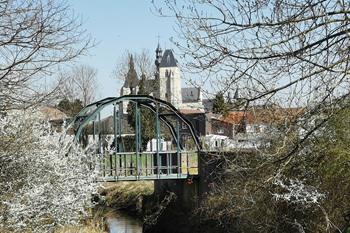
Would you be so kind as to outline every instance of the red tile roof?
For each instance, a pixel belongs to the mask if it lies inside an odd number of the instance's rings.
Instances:
[[[243,111],[234,111],[228,112],[228,114],[219,118],[221,120],[228,123],[235,124],[239,124],[245,121],[249,124],[260,123],[264,124],[275,123],[281,123],[287,121],[289,122],[299,117],[304,113],[304,109],[300,108],[272,108],[270,109],[258,109]]]
[[[236,124],[241,124],[244,119],[248,119],[251,118],[251,114],[249,112],[243,111],[232,111],[230,112],[229,112],[225,115],[220,117],[219,120],[223,121],[227,123]]]

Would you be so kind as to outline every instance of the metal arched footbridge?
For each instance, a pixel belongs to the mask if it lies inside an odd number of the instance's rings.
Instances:
[[[71,126],[74,128],[75,138],[82,146],[86,148],[91,145],[98,160],[100,168],[100,179],[104,181],[143,180],[174,179],[185,179],[189,177],[198,175],[198,153],[201,148],[200,142],[191,123],[172,105],[167,102],[148,95],[128,95],[119,97],[111,97],[100,100],[85,107],[73,120]]]

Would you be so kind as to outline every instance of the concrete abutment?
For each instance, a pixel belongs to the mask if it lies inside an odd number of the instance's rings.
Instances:
[[[216,173],[222,169],[222,161],[217,154],[219,153],[199,152],[198,166],[199,166],[199,176],[191,176],[187,179],[165,180],[154,180],[154,188],[155,196],[161,201],[168,195],[173,192],[176,196],[176,199],[171,201],[162,213],[155,226],[147,226],[145,232],[150,232],[154,233],[159,232],[181,232],[185,233],[190,232],[205,232],[205,229],[200,229],[202,228],[198,218],[196,218],[193,214],[200,205],[201,202],[215,185]]]

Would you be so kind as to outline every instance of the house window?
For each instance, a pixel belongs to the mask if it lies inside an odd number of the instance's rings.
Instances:
[[[218,135],[219,134],[223,134],[224,132],[224,128],[223,127],[219,127],[217,130]]]

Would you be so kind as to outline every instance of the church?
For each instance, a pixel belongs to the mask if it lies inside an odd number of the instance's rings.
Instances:
[[[258,147],[263,144],[264,137],[264,133],[269,126],[270,122],[266,122],[265,117],[256,116],[252,111],[237,110],[229,111],[227,115],[216,114],[212,112],[213,108],[213,99],[203,99],[201,89],[197,87],[182,87],[182,79],[179,64],[171,49],[166,49],[164,52],[158,44],[155,55],[155,71],[153,77],[147,78],[143,74],[138,80],[132,57],[130,57],[128,74],[126,76],[124,84],[120,91],[120,95],[138,94],[142,88],[145,93],[171,103],[175,107],[191,122],[194,127],[197,134],[201,139],[204,145],[211,149],[219,148],[224,149],[241,148],[250,149]],[[180,128],[182,138],[190,137],[190,132],[184,128]],[[125,100],[122,107],[124,114],[127,114],[127,108],[128,104]],[[239,100],[237,90],[233,100]]]
[[[201,112],[204,112],[203,102],[201,89],[196,87],[188,87],[182,88],[182,82],[181,71],[177,60],[172,49],[165,49],[164,53],[159,44],[156,49],[155,64],[155,72],[154,77],[145,80],[144,87],[149,94],[151,95],[168,102],[178,109],[194,109]],[[137,79],[137,75],[133,67],[134,65],[132,60],[129,64],[129,72],[135,72],[134,74],[130,73],[126,76],[124,84],[120,91],[120,95],[137,94],[139,89],[139,85],[140,81]],[[123,112],[126,113],[127,102],[123,108]]]

